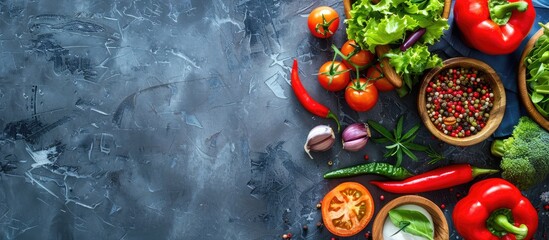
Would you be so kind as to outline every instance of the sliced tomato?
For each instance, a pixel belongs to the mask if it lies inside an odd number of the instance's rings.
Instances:
[[[374,211],[374,202],[372,196],[366,187],[359,183],[355,182],[344,182],[337,186],[324,196],[321,205],[322,218],[325,226],[332,234],[342,237],[347,237],[355,235],[364,229],[368,224],[372,218]]]

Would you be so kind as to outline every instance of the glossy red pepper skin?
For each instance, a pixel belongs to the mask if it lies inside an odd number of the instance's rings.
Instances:
[[[455,21],[462,34],[464,41],[472,47],[487,54],[496,55],[511,53],[519,47],[521,43],[527,36],[535,20],[535,11],[531,0],[520,0],[525,2],[529,5],[526,10],[522,12],[515,10],[511,11],[511,17],[507,23],[503,25],[496,24],[490,17],[490,8],[488,4],[488,0],[456,0],[454,7],[454,15]],[[518,2],[519,0],[511,0],[508,2]]]
[[[515,239],[514,235],[508,234],[500,238],[489,231],[486,226],[486,222],[492,212],[503,208],[510,209],[512,214],[515,227],[524,224],[528,227],[528,233],[524,239],[531,240],[538,226],[538,215],[536,210],[527,198],[523,196],[518,188],[504,179],[498,178],[491,178],[480,181],[472,185],[467,196],[461,199],[454,208],[452,216],[454,225],[458,233],[466,240],[474,240],[481,239],[486,240]]]
[[[451,165],[439,168],[414,176],[401,181],[380,182],[376,181],[370,181],[370,183],[388,192],[403,194],[413,194],[415,193],[433,191],[443,189],[462,184],[472,181],[476,175],[483,174],[494,173],[498,170],[484,169],[477,169],[468,164],[457,164],[455,165]]]
[[[315,115],[324,118],[331,118],[335,120],[337,124],[338,132],[340,129],[340,125],[338,120],[335,114],[327,107],[318,102],[312,98],[302,84],[299,76],[298,69],[298,63],[296,59],[294,59],[293,65],[291,73],[291,85],[294,93],[298,100],[306,110]]]

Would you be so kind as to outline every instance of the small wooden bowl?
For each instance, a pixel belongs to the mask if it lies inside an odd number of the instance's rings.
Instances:
[[[393,67],[389,63],[389,58],[382,57],[390,50],[390,47],[386,45],[380,45],[375,48],[376,54],[381,61],[382,69],[383,72],[386,77],[394,86],[398,88],[402,87],[403,82],[401,77],[396,72]],[[344,7],[344,11],[347,19],[352,18],[350,13],[352,5],[356,0],[343,0]],[[450,13],[451,5],[451,0],[444,0],[444,7],[442,15],[443,18],[448,19]],[[375,2],[379,0],[371,0]]]
[[[530,39],[527,43],[523,51],[519,65],[518,74],[518,87],[520,98],[528,113],[530,117],[542,127],[548,131],[549,131],[549,120],[540,114],[532,102],[528,93],[526,81],[526,65],[523,61],[530,52],[534,46],[539,37],[543,35],[543,28],[540,28]]]
[[[383,227],[389,211],[399,206],[409,204],[413,204],[421,207],[425,209],[431,216],[433,221],[434,229],[434,240],[445,240],[449,239],[449,229],[447,221],[444,214],[438,206],[431,201],[423,197],[415,195],[406,195],[397,198],[391,201],[384,206],[377,215],[374,221],[373,226],[373,239],[379,240],[383,240]]]
[[[463,57],[458,57],[445,60],[442,67],[431,69],[424,78],[419,90],[418,101],[418,109],[420,117],[429,131],[437,138],[447,143],[458,146],[468,146],[476,144],[488,138],[497,128],[502,121],[505,110],[506,99],[505,96],[505,89],[500,79],[495,70],[485,63],[475,59]],[[442,71],[448,68],[455,68],[458,67],[474,68],[483,73],[484,78],[488,81],[492,89],[494,96],[493,106],[490,112],[490,116],[484,128],[477,133],[467,137],[459,138],[450,136],[445,134],[436,128],[429,118],[426,108],[426,88],[431,79],[437,76]]]

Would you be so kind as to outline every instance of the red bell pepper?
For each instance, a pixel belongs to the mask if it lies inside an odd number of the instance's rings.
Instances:
[[[452,217],[457,232],[466,240],[489,240],[508,239],[527,240],[531,239],[536,231],[538,224],[538,215],[535,209],[527,198],[523,196],[518,188],[507,181],[500,178],[492,178],[477,182],[469,189],[469,194],[458,202],[454,208]]]
[[[467,44],[476,49],[487,54],[497,55],[510,53],[517,49],[521,43],[527,36],[535,20],[535,11],[531,0],[456,0],[454,7],[454,15],[455,21],[462,34],[462,38]]]

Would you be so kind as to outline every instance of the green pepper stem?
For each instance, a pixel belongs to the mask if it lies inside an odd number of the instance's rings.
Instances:
[[[339,121],[337,117],[334,113],[330,111],[326,117],[326,118],[330,118],[334,120],[335,120],[335,121],[337,125],[337,130],[338,134],[340,131],[340,127],[341,129]]]
[[[472,173],[473,177],[474,178],[480,175],[489,174],[493,174],[499,172],[499,170],[493,169],[487,169],[475,167],[473,165],[472,169]]]
[[[500,214],[495,217],[494,222],[500,227],[506,231],[506,232],[514,234],[517,240],[521,240],[525,238],[527,236],[528,232],[528,228],[525,224],[521,224],[518,228],[513,224],[509,222],[508,218],[504,215]]]
[[[524,1],[518,1],[516,2],[508,3],[494,6],[492,10],[493,10],[493,17],[500,18],[504,18],[507,13],[512,11],[516,9],[517,10],[521,12],[526,11],[528,7],[528,3]]]

